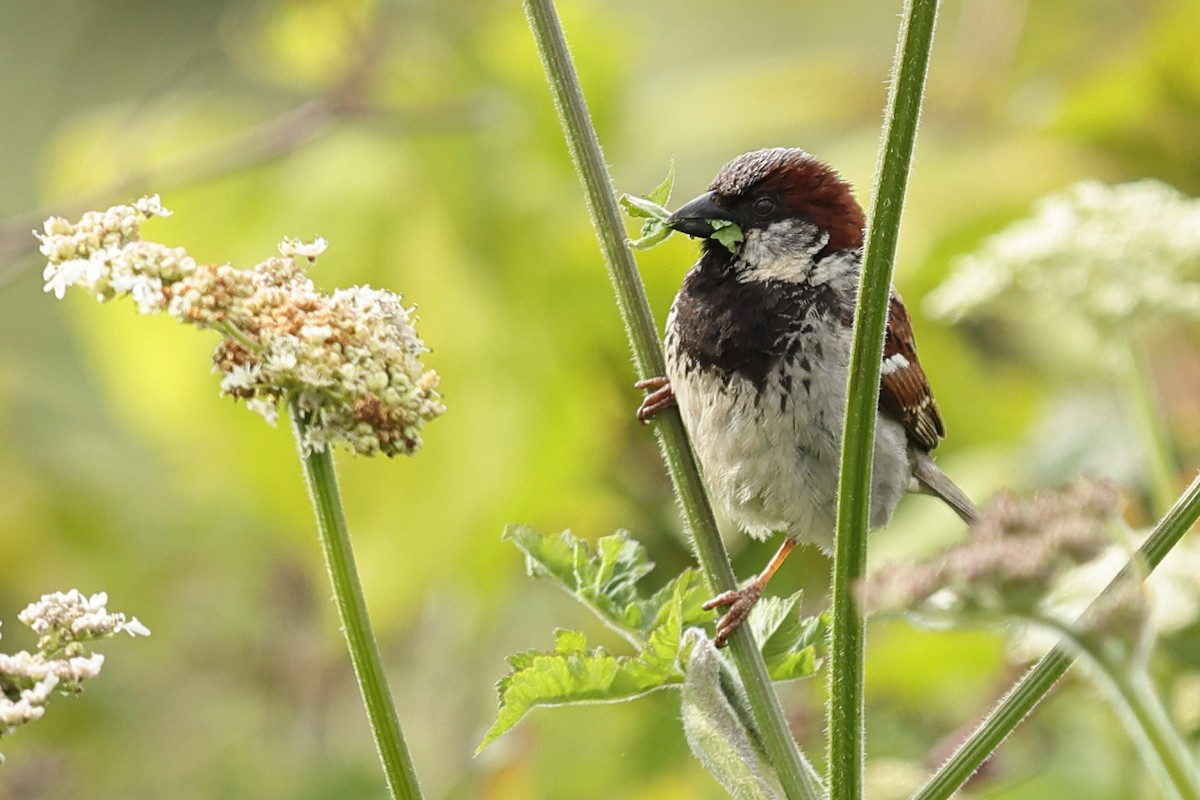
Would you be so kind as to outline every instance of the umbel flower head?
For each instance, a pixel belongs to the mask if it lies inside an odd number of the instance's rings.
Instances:
[[[1099,332],[1120,332],[1126,324],[1149,318],[1171,317],[1191,322],[1200,319],[1200,204],[1158,181],[1148,180],[1120,185],[1108,185],[1093,181],[1081,182],[1037,202],[1032,216],[987,239],[978,251],[959,260],[953,273],[927,300],[934,314],[956,320],[1004,300],[1054,302],[1080,313]]]
[[[281,401],[292,402],[301,417],[302,445],[308,453],[340,440],[360,454],[413,454],[420,446],[423,423],[444,413],[436,372],[425,369],[420,357],[428,350],[413,328],[414,316],[394,293],[365,286],[336,291],[331,295],[318,291],[304,271],[327,247],[324,239],[305,242],[284,238],[279,254],[243,271],[228,265],[197,264],[184,249],[141,240],[141,224],[150,217],[170,215],[156,195],[100,212],[87,212],[77,224],[52,216],[37,235],[48,263],[44,273],[45,289],[61,299],[71,285],[87,290],[101,303],[126,294],[143,315],[165,311],[182,322],[218,331],[224,337],[213,352],[213,366],[222,376],[221,393],[246,401],[247,406],[274,424]]]
[[[14,654],[0,653],[0,737],[10,734],[17,726],[39,719],[44,715],[47,702],[53,694],[76,694],[82,691],[84,683],[100,674],[105,656],[87,651],[86,644],[125,632],[132,636],[147,636],[151,633],[136,617],[128,618],[123,613],[107,611],[107,594],[102,592],[88,596],[74,589],[45,595],[18,614],[19,620],[30,627],[39,637],[36,652],[21,651]]]
[[[935,620],[953,615],[1008,617],[1036,619],[1045,615],[1057,581],[1074,569],[1101,556],[1114,541],[1121,526],[1118,515],[1119,494],[1110,482],[1082,482],[1058,491],[1042,491],[1028,501],[1003,492],[983,509],[981,521],[974,526],[969,539],[932,559],[917,563],[892,562],[873,572],[859,588],[861,601],[868,610],[881,611],[894,610],[913,611]]]

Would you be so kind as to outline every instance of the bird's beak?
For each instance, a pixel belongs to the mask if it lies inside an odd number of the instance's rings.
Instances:
[[[730,220],[730,211],[718,201],[715,192],[710,191],[695,198],[679,208],[667,218],[666,223],[672,229],[697,238],[710,238],[715,230],[708,220]]]

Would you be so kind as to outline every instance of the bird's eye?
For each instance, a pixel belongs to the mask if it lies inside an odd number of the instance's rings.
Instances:
[[[776,202],[772,197],[764,196],[757,199],[753,205],[753,210],[758,216],[763,217],[769,216],[776,209]]]

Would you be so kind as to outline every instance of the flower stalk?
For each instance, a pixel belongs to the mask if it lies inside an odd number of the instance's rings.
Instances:
[[[968,779],[980,767],[1067,671],[1076,658],[1077,650],[1073,642],[1061,642],[1028,671],[974,731],[913,796],[910,800],[948,800]],[[1156,567],[1200,517],[1200,476],[1196,477],[1162,519],[1134,556],[1083,614],[1081,619],[1085,620],[1105,605],[1112,592],[1123,591],[1128,581],[1142,578]]]
[[[828,775],[832,800],[856,800],[863,796],[865,737],[864,707],[865,625],[852,591],[865,572],[875,427],[884,339],[896,246],[927,72],[938,6],[937,0],[909,0],[906,4],[893,71],[893,76],[856,308],[839,487],[833,586],[833,611],[828,714]]]
[[[306,448],[305,416],[293,403],[291,407],[292,420],[311,501],[316,515],[319,536],[336,605],[357,680],[392,799],[417,800],[422,797],[413,763],[405,742],[364,599],[340,498],[330,446],[319,449]]]
[[[658,334],[629,245],[602,153],[552,0],[525,0],[526,13],[537,44],[569,150],[583,186],[587,202],[627,334],[638,376],[645,379],[666,373]],[[795,744],[759,651],[750,633],[743,627],[730,640],[730,653],[745,687],[754,723],[771,763],[789,800],[814,800],[825,794],[819,776]],[[712,590],[717,593],[736,588],[736,579],[701,481],[699,469],[678,413],[673,410],[657,415],[655,431],[686,520],[699,563]]]

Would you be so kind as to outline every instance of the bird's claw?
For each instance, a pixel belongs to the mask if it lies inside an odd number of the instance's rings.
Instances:
[[[717,648],[723,648],[734,633],[744,622],[754,606],[762,596],[763,588],[759,583],[753,582],[742,589],[727,591],[704,603],[702,609],[709,610],[728,606],[728,610],[717,623],[713,640],[714,644]]]
[[[668,378],[660,376],[640,380],[635,383],[635,388],[646,390],[650,392],[644,399],[636,413],[638,421],[646,424],[652,417],[661,411],[676,405],[676,399]]]

